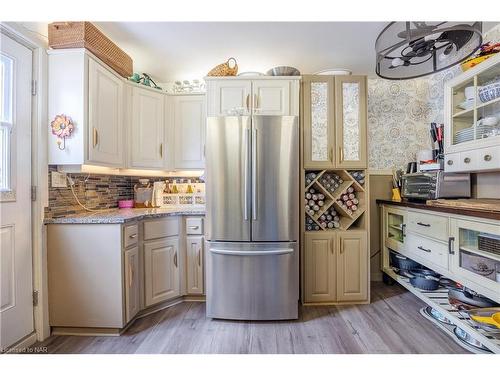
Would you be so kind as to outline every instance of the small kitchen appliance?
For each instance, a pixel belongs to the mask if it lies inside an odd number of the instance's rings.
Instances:
[[[446,173],[440,169],[436,171],[420,172],[416,173],[406,174],[402,176],[402,196],[407,199],[426,200],[431,200],[441,198],[470,198],[471,194],[471,189],[470,174],[466,173]]]

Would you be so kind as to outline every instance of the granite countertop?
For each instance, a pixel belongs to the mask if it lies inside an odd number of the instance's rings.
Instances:
[[[500,212],[496,211],[478,210],[470,209],[466,208],[452,207],[445,207],[429,205],[424,201],[421,202],[417,201],[409,201],[405,199],[398,201],[389,200],[383,199],[377,199],[376,202],[378,204],[384,204],[407,207],[425,210],[441,212],[449,213],[459,215],[476,217],[496,220],[500,220]]]
[[[43,219],[45,224],[117,224],[124,223],[136,220],[165,217],[170,216],[197,215],[205,215],[205,207],[173,207],[171,208],[139,208],[119,209],[117,208],[104,210],[97,212],[87,212],[65,216],[65,217],[47,218]]]

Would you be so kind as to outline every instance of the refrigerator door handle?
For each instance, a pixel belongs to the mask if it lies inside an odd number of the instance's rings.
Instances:
[[[294,252],[294,249],[290,248],[286,248],[288,249],[281,249],[262,251],[248,251],[228,250],[210,249],[208,250],[212,253],[224,255],[248,256],[252,256],[273,255],[280,255],[289,254]]]
[[[257,218],[257,161],[257,129],[252,129],[252,167],[251,165],[252,171],[252,220],[256,220]]]
[[[245,147],[244,156],[244,179],[243,183],[244,189],[244,201],[243,210],[244,220],[248,222],[248,200],[249,202],[248,192],[249,188],[248,187],[249,163],[250,138],[250,129],[246,127],[244,134],[244,142]]]

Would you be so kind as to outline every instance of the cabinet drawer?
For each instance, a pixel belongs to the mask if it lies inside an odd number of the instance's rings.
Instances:
[[[408,214],[408,230],[411,231],[441,240],[447,241],[448,237],[448,218],[446,217],[423,213],[413,212],[409,211]]]
[[[133,224],[131,225],[125,225],[123,228],[123,244],[124,248],[127,248],[138,243],[138,226],[137,224]]]
[[[500,149],[499,145],[494,147],[491,147],[480,149],[476,151],[477,155],[477,170],[487,170],[500,169]]]
[[[186,234],[190,235],[193,234],[203,234],[203,218],[199,217],[196,218],[186,218]]]
[[[460,170],[463,171],[473,171],[478,169],[478,153],[474,150],[468,150],[470,151],[465,151],[460,153]]]
[[[430,263],[434,264],[448,270],[448,245],[410,233],[407,236],[407,246],[408,256],[418,262],[420,258]]]
[[[144,241],[155,239],[171,236],[175,236],[179,234],[179,222],[177,217],[172,218],[167,218],[149,221],[144,222]]]
[[[444,166],[445,172],[454,172],[459,171],[461,170],[460,159],[460,153],[448,153],[450,154],[445,154]]]

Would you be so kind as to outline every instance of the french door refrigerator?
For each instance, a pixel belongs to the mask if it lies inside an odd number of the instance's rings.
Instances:
[[[299,213],[298,203],[299,185],[299,152],[298,121],[296,116],[257,116],[244,116],[209,117],[207,121],[206,144],[206,278],[207,317],[240,320],[274,320],[298,318],[299,281],[298,227]]]

